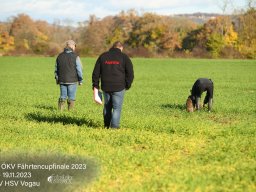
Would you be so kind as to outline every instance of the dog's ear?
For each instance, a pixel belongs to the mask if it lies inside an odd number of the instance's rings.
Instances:
[[[187,97],[190,98],[192,101],[194,97],[195,96],[190,95]]]
[[[190,90],[191,95],[192,94],[192,90]]]

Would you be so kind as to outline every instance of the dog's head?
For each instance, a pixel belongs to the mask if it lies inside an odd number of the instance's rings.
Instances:
[[[193,99],[191,95],[189,96],[188,97],[186,103],[186,110],[189,112],[193,112],[194,110],[194,108]]]

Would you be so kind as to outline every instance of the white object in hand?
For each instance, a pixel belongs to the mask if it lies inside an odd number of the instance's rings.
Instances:
[[[96,88],[94,88],[94,101],[97,103],[102,105],[102,100],[100,96],[101,96],[101,92],[98,92],[100,91]]]

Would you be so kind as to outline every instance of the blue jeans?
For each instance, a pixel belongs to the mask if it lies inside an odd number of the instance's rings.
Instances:
[[[60,84],[60,99],[62,100],[66,100],[68,96],[69,101],[70,100],[75,101],[77,86],[77,84]]]
[[[104,100],[104,107],[103,111],[104,121],[104,126],[108,128],[110,127],[113,128],[119,128],[120,124],[120,120],[122,107],[125,91],[125,89],[119,92],[103,92]]]

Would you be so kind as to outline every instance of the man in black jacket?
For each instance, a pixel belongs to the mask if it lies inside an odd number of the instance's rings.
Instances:
[[[208,110],[209,112],[212,108],[213,100],[213,88],[214,88],[212,80],[207,78],[200,78],[198,79],[197,79],[192,88],[191,92],[191,96],[189,96],[192,100],[195,108],[198,110],[200,109],[200,99],[203,92],[205,91],[207,92],[204,101],[204,107],[208,102]]]
[[[119,128],[120,124],[120,120],[121,112],[125,90],[127,90],[130,88],[134,78],[133,66],[131,61],[129,57],[122,52],[123,46],[121,41],[115,42],[110,50],[100,55],[96,62],[92,75],[92,81],[94,92],[98,92],[100,88],[99,81],[101,81],[101,89],[103,90],[104,102],[104,108],[103,112],[104,120],[104,126],[108,128]],[[96,99],[94,100],[99,103]]]

